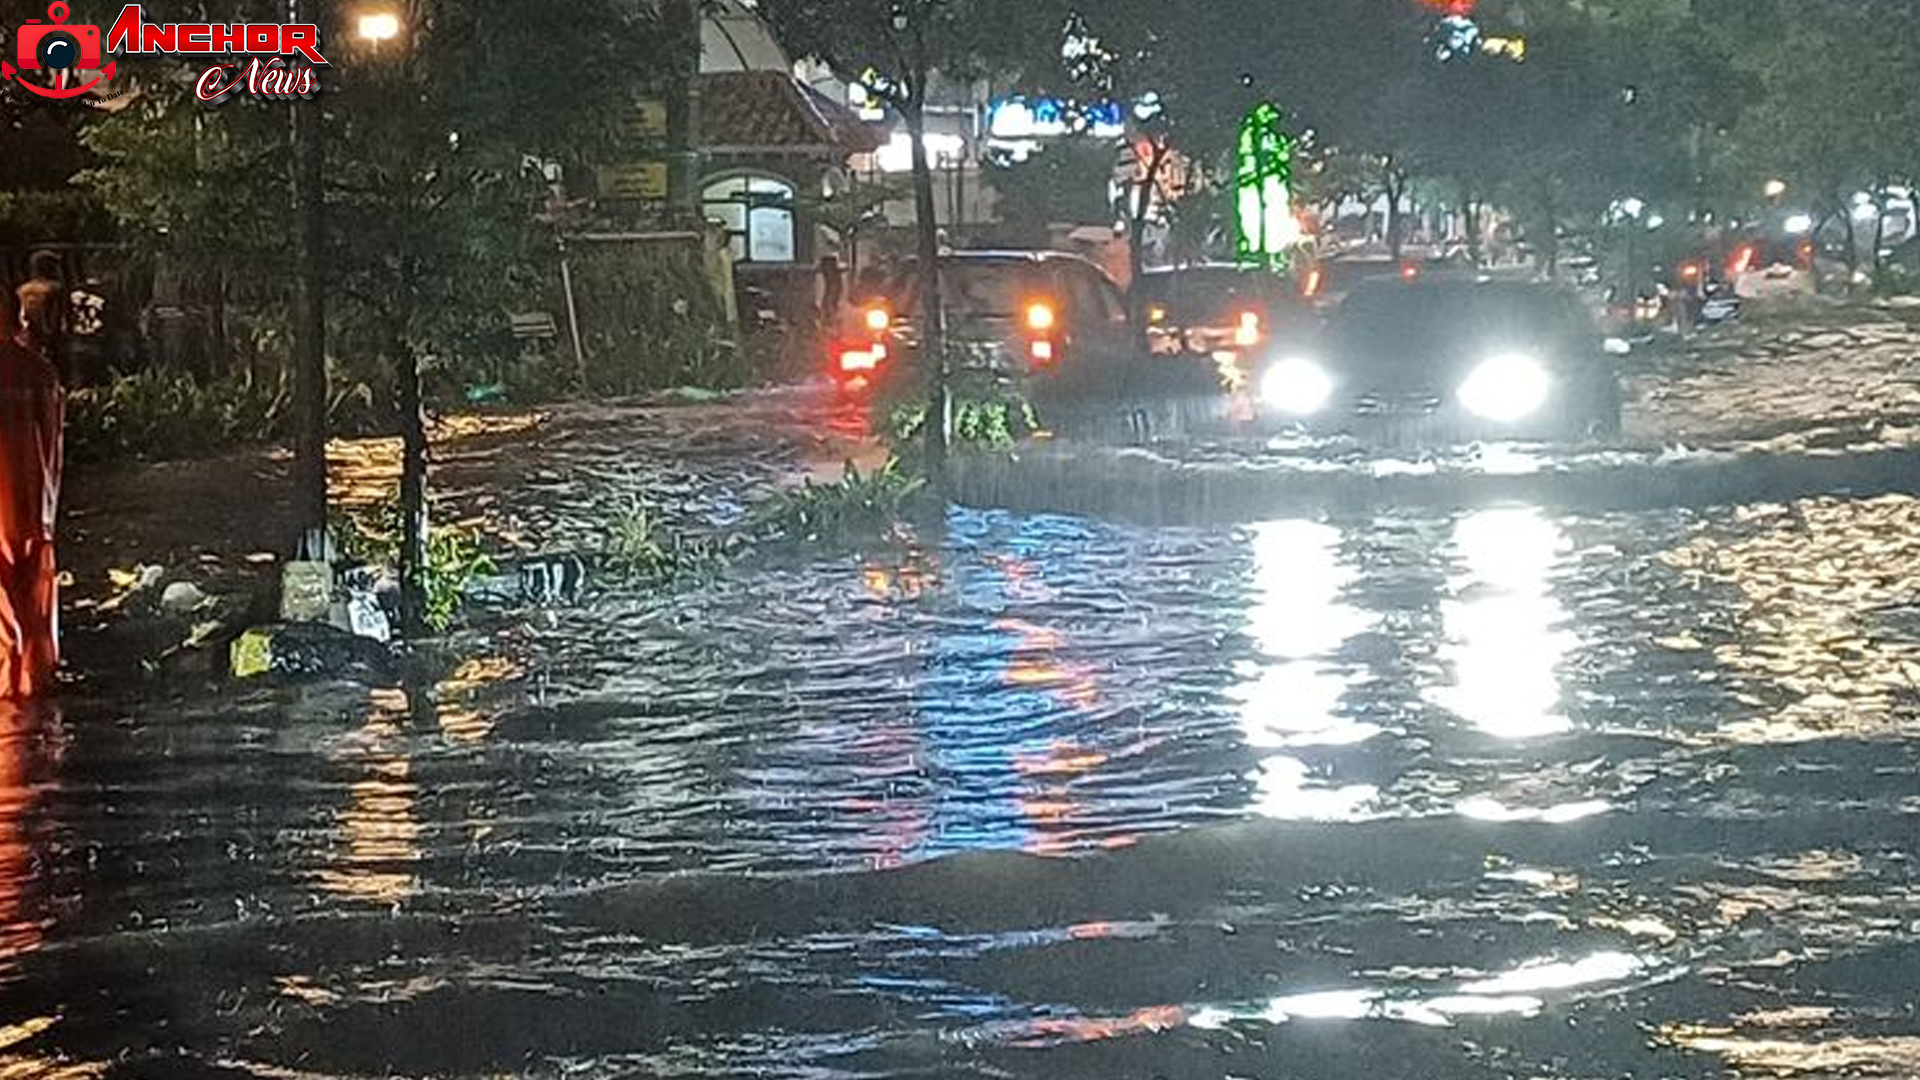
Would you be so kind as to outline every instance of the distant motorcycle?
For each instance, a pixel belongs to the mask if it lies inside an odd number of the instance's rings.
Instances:
[[[1701,294],[1698,298],[1695,322],[1699,325],[1719,325],[1735,319],[1741,311],[1741,301],[1731,284],[1716,282],[1703,287]]]

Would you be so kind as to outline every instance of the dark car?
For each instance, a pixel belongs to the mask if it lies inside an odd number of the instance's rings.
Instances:
[[[1046,252],[957,252],[942,256],[939,268],[949,346],[956,370],[987,373],[1008,380],[1083,380],[1096,377],[1101,365],[1123,362],[1139,351],[1123,294],[1097,266],[1077,256]],[[909,260],[887,292],[887,298],[862,310],[837,350],[836,367],[844,385],[872,385],[914,369],[921,336],[916,263]]]
[[[1150,348],[1155,354],[1240,355],[1302,331],[1311,315],[1291,280],[1269,272],[1228,265],[1208,265],[1149,272],[1142,277],[1139,288]]]
[[[1617,432],[1621,409],[1618,377],[1606,340],[1575,295],[1557,286],[1529,282],[1431,278],[1368,283],[1355,290],[1330,321],[1315,348],[1295,353],[1276,351],[1261,366],[1258,391],[1266,416],[1318,430],[1434,441],[1488,437],[1566,437]]]

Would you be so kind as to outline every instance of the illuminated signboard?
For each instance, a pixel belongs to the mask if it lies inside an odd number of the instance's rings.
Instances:
[[[1236,148],[1235,173],[1237,257],[1240,264],[1247,267],[1278,268],[1286,266],[1290,249],[1300,241],[1301,233],[1292,211],[1290,190],[1294,141],[1282,127],[1282,111],[1269,102],[1255,107],[1242,122]]]

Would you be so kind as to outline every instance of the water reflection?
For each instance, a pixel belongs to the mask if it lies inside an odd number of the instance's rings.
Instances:
[[[322,890],[344,899],[394,905],[413,895],[419,889],[414,866],[422,860],[421,827],[415,807],[419,791],[413,780],[404,726],[412,711],[403,691],[377,692],[364,726],[341,743],[339,754],[342,764],[356,775],[347,787],[349,803],[334,812],[337,840],[329,849],[333,862],[315,871],[315,881]]]
[[[0,700],[0,980],[7,978],[22,955],[39,947],[53,922],[43,903],[49,871],[39,818],[50,748],[57,746],[61,736],[59,718],[50,712]]]
[[[465,660],[437,686],[436,691],[435,719],[442,733],[450,742],[461,744],[477,744],[485,741],[492,733],[498,716],[486,706],[498,704],[481,700],[488,691],[503,689],[524,676],[524,669],[512,660],[496,656],[482,656]]]
[[[1044,614],[1059,598],[1053,579],[1082,582],[1089,571],[1075,562],[1086,538],[1082,527],[1057,520],[1036,519],[1011,532],[956,530],[944,561],[967,627],[939,632],[933,647],[936,671],[918,708],[930,761],[939,775],[933,835],[924,854],[979,848],[1014,848],[1039,855],[1066,855],[1083,848],[1125,846],[1135,839],[1127,830],[1103,835],[1081,793],[1111,761],[1103,738],[1088,740],[1082,734],[1108,710],[1097,666],[1078,657],[1068,628],[1045,620]]]
[[[1745,509],[1731,522],[1705,525],[1688,542],[1662,556],[1667,565],[1709,581],[1728,582],[1736,589],[1738,632],[1705,642],[1695,638],[1673,644],[1710,649],[1713,657],[1741,678],[1742,700],[1758,711],[1724,725],[1716,734],[1725,741],[1755,744],[1799,743],[1832,738],[1880,738],[1906,736],[1913,731],[1912,695],[1920,686],[1920,631],[1885,626],[1886,613],[1911,609],[1920,588],[1920,501],[1904,495],[1863,501],[1829,500]]]
[[[1544,995],[1623,983],[1650,973],[1651,964],[1626,952],[1602,951],[1569,961],[1547,958],[1531,961],[1491,976],[1463,981],[1441,993],[1418,992],[1410,988],[1354,988],[1281,995],[1256,1004],[1195,1009],[1187,1021],[1196,1028],[1217,1029],[1237,1021],[1282,1024],[1297,1020],[1388,1020],[1435,1027],[1449,1027],[1459,1017],[1507,1015],[1530,1017],[1539,1014],[1548,1004]]]
[[[1453,539],[1461,570],[1451,581],[1451,597],[1441,604],[1446,643],[1440,657],[1451,667],[1452,683],[1432,689],[1430,699],[1487,734],[1506,739],[1536,738],[1565,732],[1571,725],[1563,710],[1560,668],[1577,643],[1567,625],[1569,614],[1553,594],[1553,572],[1567,544],[1561,527],[1534,508],[1495,508],[1468,514],[1456,523]]]
[[[1253,595],[1247,609],[1247,630],[1258,656],[1235,665],[1239,682],[1228,694],[1237,703],[1240,729],[1248,746],[1259,751],[1354,746],[1380,734],[1379,727],[1341,715],[1340,704],[1352,676],[1332,656],[1342,645],[1368,625],[1366,614],[1342,599],[1357,577],[1354,567],[1340,559],[1340,530],[1315,521],[1285,520],[1259,524],[1250,532]],[[1303,820],[1345,820],[1356,816],[1378,795],[1371,785],[1332,786],[1316,781],[1304,759],[1290,754],[1270,754],[1254,772],[1255,812],[1267,817]]]

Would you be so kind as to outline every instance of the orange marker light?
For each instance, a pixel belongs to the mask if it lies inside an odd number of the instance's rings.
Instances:
[[[867,310],[864,316],[864,320],[868,329],[876,333],[886,331],[891,324],[891,315],[885,308],[875,307]]]
[[[1240,314],[1235,332],[1235,344],[1245,347],[1256,345],[1260,340],[1261,321],[1259,314],[1252,312],[1245,312]]]
[[[1681,266],[1681,275],[1683,279],[1690,281],[1698,278],[1701,272],[1700,268],[1697,264],[1689,263]]]
[[[1157,324],[1163,323],[1166,319],[1168,313],[1166,307],[1155,305],[1149,308],[1148,317],[1150,323]]]
[[[1029,329],[1036,331],[1046,331],[1052,329],[1056,322],[1056,316],[1053,309],[1049,304],[1042,302],[1036,302],[1029,305],[1026,311],[1026,319]]]

